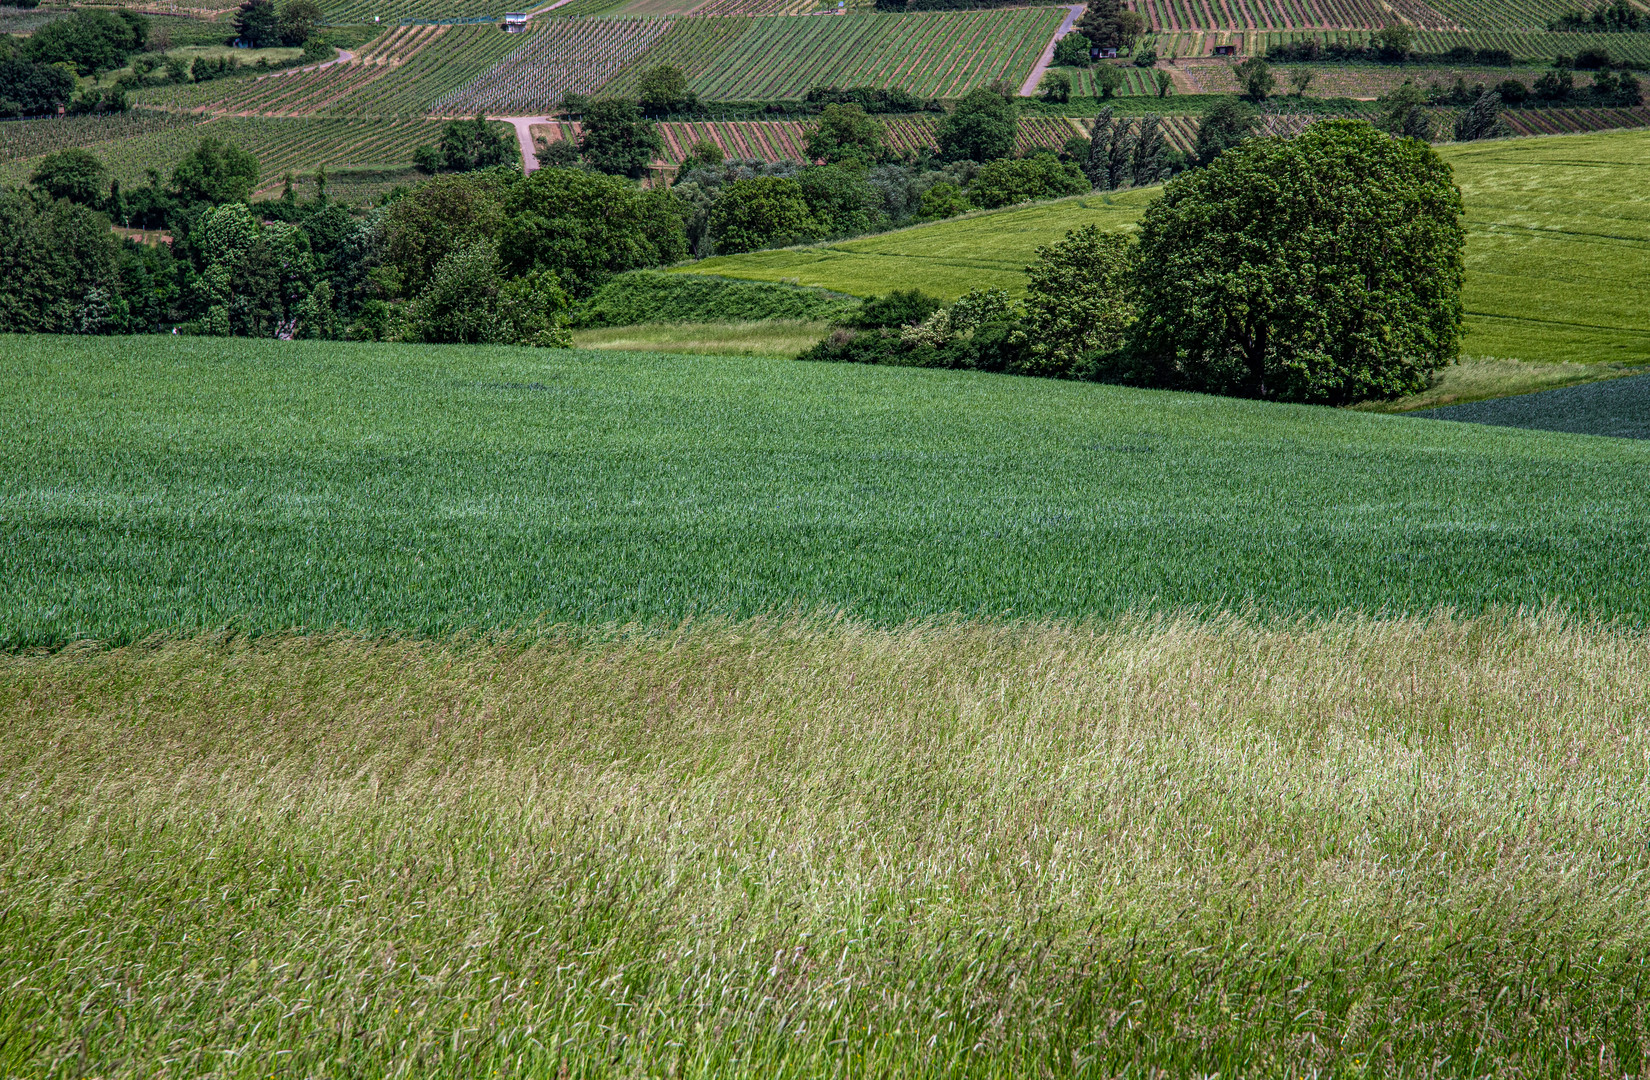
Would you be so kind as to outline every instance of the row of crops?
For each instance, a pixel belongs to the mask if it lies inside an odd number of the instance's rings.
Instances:
[[[1477,49],[1504,49],[1517,58],[1545,59],[1560,55],[1573,56],[1586,49],[1603,49],[1615,58],[1650,63],[1650,33],[1622,33],[1616,34],[1486,31],[1464,33],[1420,33],[1415,36],[1414,48],[1423,52],[1442,53],[1453,47],[1464,45]]]
[[[190,108],[235,115],[412,117],[433,111],[435,101],[494,67],[507,52],[521,44],[521,37],[504,34],[492,26],[434,26],[400,29],[364,49],[361,58],[312,71],[167,89],[194,93],[170,95],[158,102],[172,108]]]
[[[694,9],[693,14],[701,16],[754,16],[806,14],[823,6],[815,0],[708,0]]]
[[[727,157],[768,161],[806,161],[806,134],[813,125],[811,121],[668,121],[655,125],[666,147],[658,164],[680,164],[695,145],[707,141],[721,148]],[[1059,150],[1071,137],[1088,133],[1091,121],[1065,118],[1032,117],[1019,120],[1016,147],[1020,154],[1036,149]],[[898,117],[884,122],[885,143],[895,152],[905,154],[937,149],[936,120],[928,117]],[[579,138],[580,125],[570,122],[556,121],[533,126],[534,135],[550,142]]]
[[[1326,65],[1311,67],[1313,78],[1306,92],[1313,97],[1371,98],[1385,95],[1408,80],[1424,87],[1432,83],[1451,87],[1458,78],[1470,85],[1480,84],[1492,86],[1504,79],[1515,78],[1530,86],[1541,73],[1541,69],[1457,66],[1422,67],[1378,65]],[[1183,66],[1184,71],[1199,93],[1235,93],[1240,89],[1232,66],[1223,62]],[[1287,87],[1290,74],[1295,69],[1291,66],[1273,66],[1280,91]],[[1590,84],[1588,76],[1578,72],[1574,83],[1579,88]]]
[[[1115,93],[1119,96],[1155,96],[1157,92],[1152,69],[1142,69],[1131,65],[1120,69],[1124,77],[1124,83]],[[1062,67],[1050,69],[1067,75],[1072,80],[1072,93],[1077,96],[1100,97],[1100,89],[1096,81],[1096,68],[1074,68]]]
[[[85,147],[97,151],[100,144],[129,140],[142,136],[198,124],[201,118],[154,110],[138,109],[126,113],[23,119],[0,123],[0,161],[12,162],[74,147]]]
[[[1519,29],[1542,30],[1556,17],[1567,11],[1578,8],[1588,9],[1601,5],[1576,2],[1572,0],[1430,0],[1434,5],[1449,18],[1454,25],[1464,29]]]
[[[154,168],[165,177],[202,138],[208,136],[233,143],[257,157],[264,186],[278,182],[284,172],[309,170],[322,165],[331,168],[407,165],[416,146],[438,139],[441,121],[420,119],[391,122],[336,119],[248,117],[221,117],[207,121],[196,121],[114,140],[81,143],[99,156],[125,187],[144,183],[147,169]],[[39,155],[6,159],[0,166],[0,182],[16,182],[27,177]]]
[[[641,55],[670,29],[671,20],[648,18],[553,18],[542,20],[524,42],[497,65],[435,99],[431,107],[436,112],[514,114],[543,112],[554,108],[567,92],[592,93],[609,81],[623,65]]]
[[[691,81],[710,71],[724,51],[753,28],[751,20],[739,17],[696,18],[673,20],[667,32],[633,63],[624,68],[604,89],[604,93],[614,96],[634,96],[640,73],[660,64],[670,64],[682,70]]]
[[[1438,29],[1454,26],[1451,17],[1417,0],[1231,0],[1138,0],[1136,6],[1152,28],[1163,31],[1252,28],[1273,29],[1337,28],[1379,28],[1397,16],[1416,27]]]
[[[507,0],[329,0],[323,0],[324,21],[332,25],[393,25],[405,22],[461,22],[468,19],[501,19],[505,11],[524,10]]]
[[[1039,7],[898,15],[796,16],[760,19],[716,58],[714,65],[691,83],[700,97],[709,100],[796,99],[816,85],[901,87],[921,96],[956,97],[999,78],[1018,86],[1028,75],[1066,14],[1065,9]]]
[[[1520,135],[1557,134],[1576,133],[1624,128],[1638,128],[1650,126],[1650,107],[1607,109],[1577,108],[1526,110],[1509,110],[1503,114],[1514,131]]]
[[[1543,62],[1559,55],[1573,56],[1586,49],[1605,49],[1614,58],[1650,62],[1650,33],[1566,33],[1511,31],[1420,31],[1413,34],[1412,49],[1422,54],[1443,54],[1456,47],[1507,50],[1513,57]],[[1209,57],[1216,45],[1234,45],[1239,55],[1264,54],[1270,46],[1307,39],[1352,45],[1367,45],[1371,36],[1368,29],[1201,31],[1174,31],[1155,33],[1144,39],[1163,59]]]

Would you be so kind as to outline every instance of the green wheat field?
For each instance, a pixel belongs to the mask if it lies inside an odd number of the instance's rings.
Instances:
[[[1067,619],[1147,611],[1252,610],[1263,615],[1477,612],[1558,604],[1576,616],[1641,625],[1650,613],[1650,504],[1642,497],[1650,444],[981,374],[640,354],[173,338],[91,339],[33,337],[8,340],[0,366],[10,389],[0,402],[10,465],[0,490],[0,625],[13,649],[92,639],[124,644],[158,633],[332,631],[418,634],[612,622],[668,625],[702,613],[742,617],[828,610],[885,625],[937,615]]]

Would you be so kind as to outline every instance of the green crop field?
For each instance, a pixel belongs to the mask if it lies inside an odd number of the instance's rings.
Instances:
[[[11,648],[85,637],[130,641],[158,631],[330,629],[441,634],[476,627],[832,609],[887,622],[948,612],[1021,617],[1108,615],[1132,609],[1247,606],[1283,614],[1560,604],[1576,613],[1641,622],[1650,616],[1650,506],[1641,493],[1650,447],[1385,416],[995,376],[755,360],[161,337],[122,340],[15,338],[0,349],[8,467],[0,492],[0,623]]]
[[[1062,8],[1010,8],[985,11],[874,15],[772,17],[752,20],[749,31],[735,38],[690,85],[706,100],[798,98],[815,85],[901,87],[921,96],[956,97],[999,78],[1016,85],[1024,81],[1066,13]]]
[[[1543,361],[1650,362],[1650,309],[1644,304],[1643,271],[1650,257],[1650,132],[1609,133],[1443,146],[1439,151],[1453,166],[1465,199],[1468,233],[1466,297],[1469,329],[1465,350],[1469,355]],[[1156,190],[1144,189],[1010,209],[834,244],[711,259],[678,269],[760,280],[788,280],[862,296],[915,286],[950,299],[978,285],[1023,290],[1023,269],[1039,246],[1059,238],[1067,229],[1092,222],[1109,229],[1129,230]]]
[[[321,165],[330,168],[409,165],[416,146],[437,140],[442,123],[434,120],[370,121],[343,119],[223,117],[182,127],[171,127],[126,139],[89,144],[125,187],[145,183],[147,170],[156,168],[164,179],[204,136],[231,142],[258,157],[262,187],[278,184],[284,172],[306,173]],[[18,183],[26,179],[39,157],[11,159],[0,164],[0,182]]]

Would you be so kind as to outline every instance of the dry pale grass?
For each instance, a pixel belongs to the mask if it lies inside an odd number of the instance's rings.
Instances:
[[[630,1075],[1644,1075],[1650,1067],[1643,975],[1650,934],[1650,648],[1640,635],[1539,616],[1260,625],[1248,620],[1143,620],[1100,627],[953,623],[878,629],[825,619],[440,643],[322,638],[189,641],[0,658],[0,1074],[129,1076]]]

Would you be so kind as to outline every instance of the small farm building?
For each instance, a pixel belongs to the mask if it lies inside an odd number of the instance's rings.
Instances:
[[[1213,48],[1213,55],[1220,56],[1230,56],[1235,55],[1236,45],[1225,44],[1223,45],[1215,45]]]
[[[1118,55],[1118,49],[1115,47],[1101,47],[1091,50],[1091,56],[1096,59],[1116,59]]]
[[[528,17],[526,13],[505,13],[504,18],[504,30],[509,33],[519,33],[525,31]]]

